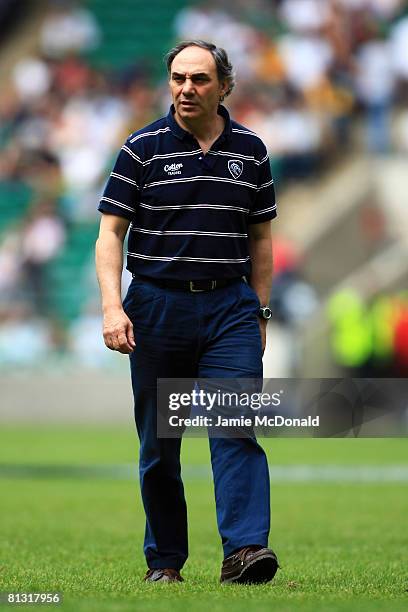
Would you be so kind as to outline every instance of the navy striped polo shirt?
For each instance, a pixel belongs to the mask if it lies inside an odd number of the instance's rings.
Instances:
[[[218,112],[225,120],[224,131],[204,156],[196,139],[176,122],[172,105],[169,114],[129,136],[120,152],[101,199],[99,207],[100,211],[124,217],[131,221],[128,241],[127,268],[133,273],[160,279],[196,280],[230,278],[250,275],[251,266],[248,245],[248,224],[265,222],[276,216],[275,196],[269,161],[265,145],[255,133],[231,120],[225,107],[219,106]]]

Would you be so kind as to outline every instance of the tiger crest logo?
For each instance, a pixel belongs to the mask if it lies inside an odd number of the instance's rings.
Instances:
[[[228,167],[229,171],[234,179],[236,179],[242,174],[243,170],[243,163],[241,160],[237,160],[233,159],[228,161]]]

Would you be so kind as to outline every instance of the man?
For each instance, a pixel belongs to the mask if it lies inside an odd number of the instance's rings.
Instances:
[[[144,550],[148,567],[145,581],[183,581],[180,572],[188,556],[186,507],[180,471],[180,439],[157,439],[156,383],[158,378],[262,378],[262,364],[272,273],[270,220],[277,215],[266,147],[254,133],[234,122],[220,102],[234,87],[232,67],[224,50],[203,41],[182,42],[168,53],[169,81],[173,104],[168,115],[131,135],[122,148],[98,209],[103,212],[96,252],[97,272],[102,294],[105,345],[110,349],[130,354],[136,425],[140,441],[140,484],[146,519]],[[278,566],[276,556],[267,546],[270,522],[269,477],[266,456],[253,435],[246,438],[210,438],[218,524],[224,551],[220,582],[265,582],[273,578]],[[130,224],[127,266],[134,276],[122,307],[120,286],[123,242]]]

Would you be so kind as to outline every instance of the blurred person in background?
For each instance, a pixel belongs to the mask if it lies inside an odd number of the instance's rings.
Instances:
[[[273,245],[274,276],[273,287],[270,297],[270,304],[273,316],[268,327],[268,342],[272,349],[264,356],[264,377],[269,378],[284,378],[292,376],[301,371],[301,359],[300,332],[302,327],[314,313],[318,305],[318,298],[315,290],[303,277],[301,261],[301,256],[295,243],[281,234],[274,236]]]
[[[183,581],[180,572],[188,556],[186,505],[180,467],[181,439],[158,439],[157,434],[157,378],[262,378],[262,357],[266,339],[266,324],[270,316],[268,303],[272,279],[272,251],[270,222],[276,215],[275,197],[267,151],[259,136],[232,120],[222,102],[234,87],[234,73],[225,50],[203,41],[185,41],[173,48],[166,58],[173,103],[167,116],[130,135],[123,146],[98,207],[103,214],[96,249],[96,261],[104,315],[104,339],[108,348],[130,355],[135,416],[140,442],[140,484],[147,521],[144,548],[148,569],[144,580],[155,582]],[[275,553],[267,547],[270,525],[269,477],[266,456],[251,430],[245,437],[210,437],[218,526],[224,550],[220,581],[224,583],[259,583],[271,580],[279,567]],[[130,225],[127,265],[134,277],[122,306],[121,296],[123,242]]]
[[[397,311],[394,330],[393,331],[394,366],[394,375],[400,377],[408,377],[408,292],[406,291],[398,295]]]
[[[23,267],[27,288],[30,293],[32,303],[38,315],[45,316],[49,315],[49,306],[46,271],[48,263],[57,255],[65,240],[65,230],[61,218],[57,215],[54,201],[44,200],[33,206],[30,215],[26,220],[22,233],[22,251]]]
[[[333,294],[328,303],[327,312],[330,323],[330,337],[332,356],[335,362],[341,369],[344,376],[351,377],[407,377],[408,371],[408,292],[376,294],[367,304],[356,290],[348,289],[342,289]]]
[[[21,252],[21,236],[18,230],[14,229],[8,233],[0,244],[0,304],[12,304],[19,296],[19,292],[23,275]]]
[[[395,87],[395,77],[392,68],[389,42],[377,33],[373,32],[372,37],[362,44],[358,50],[356,61],[356,87],[357,95],[361,102],[366,108],[366,128],[367,150],[373,153],[384,154],[389,150],[391,132],[390,127],[392,99]]]
[[[68,53],[74,51],[85,51],[93,49],[100,43],[101,35],[98,24],[92,13],[88,10],[79,2],[72,0],[52,0],[50,3],[50,10],[42,26],[40,33],[41,48],[46,57],[55,58],[63,57]]]

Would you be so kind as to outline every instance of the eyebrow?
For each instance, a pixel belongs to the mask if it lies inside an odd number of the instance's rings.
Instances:
[[[200,73],[195,73],[191,74],[191,77],[205,77],[210,78],[210,76],[208,73],[202,72],[198,72]],[[186,75],[186,73],[181,73],[174,71],[176,72],[172,72],[171,75],[173,77],[185,77]]]

